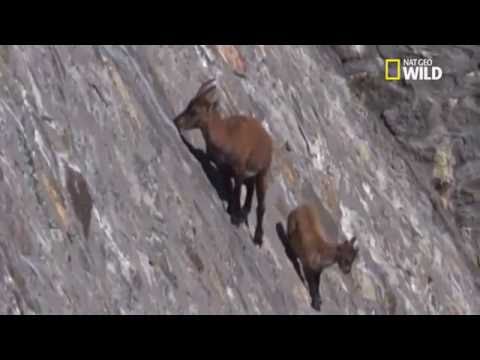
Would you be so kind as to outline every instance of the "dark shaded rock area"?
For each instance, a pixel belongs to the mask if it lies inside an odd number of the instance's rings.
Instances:
[[[348,277],[335,266],[323,272],[320,289],[323,301],[322,314],[470,314],[480,312],[478,269],[480,250],[480,46],[232,46],[0,46],[0,314],[313,314],[308,293],[287,257],[277,232],[293,207],[307,200],[321,201],[338,222],[346,236],[358,235],[359,257]],[[256,214],[250,213],[249,226],[232,227],[224,203],[198,160],[182,141],[172,122],[203,81],[216,77],[224,114],[239,112],[257,116],[274,138],[275,150],[267,197],[264,246],[260,249],[252,243]],[[428,56],[445,71],[441,81],[385,82],[383,57]],[[195,149],[205,149],[199,131],[186,135]]]

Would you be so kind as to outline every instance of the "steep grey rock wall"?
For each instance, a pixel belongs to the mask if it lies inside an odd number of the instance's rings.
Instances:
[[[425,314],[476,313],[480,310],[478,280],[478,175],[479,49],[475,47],[251,46],[1,46],[0,56],[0,313],[229,314],[312,314],[308,294],[286,256],[277,233],[278,223],[284,224],[289,210],[302,201],[317,199],[329,209],[347,235],[358,234],[360,254],[350,276],[342,275],[336,266],[324,272],[320,288],[323,299],[323,314]],[[231,226],[222,201],[214,186],[215,180],[183,143],[171,122],[204,80],[215,76],[221,91],[223,112],[253,113],[261,119],[276,143],[265,224],[265,244],[260,250],[252,244],[255,215],[250,214],[250,228]],[[445,79],[434,84],[394,84],[383,81],[383,56],[430,51],[447,71]],[[197,149],[204,149],[200,135],[192,131],[188,138]],[[435,191],[438,178],[448,184],[446,194]]]

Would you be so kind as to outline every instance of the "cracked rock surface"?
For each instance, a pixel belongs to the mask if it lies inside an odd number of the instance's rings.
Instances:
[[[313,314],[308,293],[289,262],[277,233],[278,224],[285,226],[286,216],[293,207],[307,200],[321,202],[337,221],[346,236],[358,235],[359,257],[348,276],[334,266],[323,272],[320,288],[323,304],[321,314],[471,314],[480,312],[479,268],[480,242],[480,46],[232,46],[194,45],[190,46],[0,46],[0,313],[7,314]],[[183,143],[171,120],[183,109],[203,81],[216,77],[224,114],[249,113],[260,119],[274,139],[275,150],[267,197],[264,244],[261,250],[251,242],[256,219],[252,211],[248,226],[233,227],[212,178]],[[430,56],[445,72],[442,80],[435,82],[385,82],[382,58],[409,56]],[[195,131],[186,135],[195,149],[205,149],[200,133]]]

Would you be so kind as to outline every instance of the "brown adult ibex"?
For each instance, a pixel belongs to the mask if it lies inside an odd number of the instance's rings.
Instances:
[[[257,119],[241,115],[237,115],[222,119],[218,107],[218,96],[216,87],[213,78],[204,83],[182,113],[175,118],[174,123],[179,130],[200,129],[206,144],[206,152],[209,157],[226,176],[234,178],[234,187],[232,192],[229,188],[228,212],[232,215],[232,223],[237,226],[246,220],[251,209],[253,193],[256,188],[257,200],[257,221],[254,238],[255,244],[261,246],[263,241],[263,219],[265,211],[265,205],[267,186],[267,177],[272,161],[272,138]],[[247,191],[245,203],[241,209],[241,191],[242,185],[246,185]]]
[[[336,242],[337,234],[341,233],[341,231],[329,216],[326,210],[319,216],[318,209],[309,203],[298,207],[289,213],[287,224],[287,242],[288,250],[293,253],[294,257],[300,260],[303,270],[304,275],[308,285],[311,298],[311,305],[315,310],[320,311],[321,301],[319,290],[320,277],[323,270],[337,262],[344,275],[350,273],[352,264],[358,253],[358,249],[354,248],[354,244],[356,240],[355,236],[349,241]]]

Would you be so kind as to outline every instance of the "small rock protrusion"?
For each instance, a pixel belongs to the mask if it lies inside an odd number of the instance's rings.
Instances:
[[[226,63],[230,65],[232,69],[235,74],[242,77],[246,77],[247,68],[245,59],[240,52],[235,46],[231,45],[218,45],[217,48],[221,56]]]
[[[441,203],[444,208],[448,208],[448,200],[454,180],[454,174],[455,160],[450,143],[448,140],[442,142],[437,148],[434,158],[433,181],[433,185],[435,189],[439,194],[441,198]]]
[[[194,250],[192,246],[188,245],[187,245],[185,250],[186,254],[194,266],[198,273],[203,273],[205,267],[198,253]]]
[[[287,140],[285,143],[285,149],[287,152],[291,152],[293,150],[289,142]]]
[[[82,225],[85,238],[87,239],[89,231],[91,219],[91,214],[93,206],[93,200],[89,191],[88,184],[82,175],[68,166],[66,168],[66,179],[67,189],[70,195],[74,212],[76,216]]]

